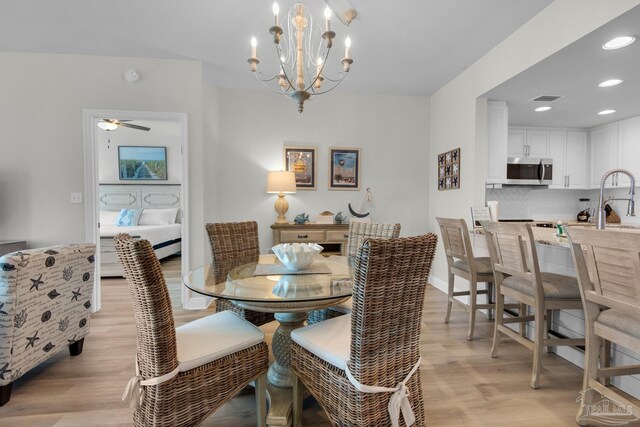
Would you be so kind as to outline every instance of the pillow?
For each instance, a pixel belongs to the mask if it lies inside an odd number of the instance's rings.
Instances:
[[[116,223],[117,226],[137,226],[141,215],[143,210],[141,209],[122,209],[119,214]]]
[[[119,212],[117,211],[100,211],[99,216],[99,221],[101,225],[109,225],[111,226],[116,225],[117,219],[118,221]]]
[[[144,209],[140,218],[138,225],[167,225],[176,223],[176,217],[178,212],[178,208],[158,209],[150,209],[146,208],[148,209]]]

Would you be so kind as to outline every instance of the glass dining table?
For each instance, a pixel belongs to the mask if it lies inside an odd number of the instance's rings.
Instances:
[[[268,379],[270,384],[281,389],[288,389],[288,396],[293,385],[293,378],[290,368],[291,331],[304,325],[309,311],[333,306],[350,298],[352,293],[352,273],[347,257],[334,256],[329,258],[318,257],[308,269],[296,272],[288,270],[277,259],[274,255],[261,255],[258,263],[245,264],[230,270],[226,277],[219,274],[210,266],[201,266],[191,271],[183,277],[184,286],[196,293],[211,297],[226,299],[241,307],[255,311],[273,313],[279,325],[273,336],[271,345],[274,361],[269,368]],[[273,421],[279,417],[274,414],[274,396],[270,396],[271,404],[270,419]],[[285,405],[283,423],[287,422],[291,398]],[[269,425],[279,425],[281,423],[268,421]]]

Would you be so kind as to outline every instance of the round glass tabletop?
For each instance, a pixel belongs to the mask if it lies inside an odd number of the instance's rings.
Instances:
[[[326,260],[321,258],[315,261],[310,268],[311,274],[294,274],[287,272],[275,257],[261,256],[260,262],[242,265],[231,270],[225,279],[216,274],[210,266],[203,266],[189,272],[183,279],[184,284],[192,291],[208,296],[243,302],[275,303],[332,300],[349,297],[352,293],[351,269],[346,261]]]

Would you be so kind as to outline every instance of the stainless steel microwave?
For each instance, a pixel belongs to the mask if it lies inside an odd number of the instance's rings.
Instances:
[[[553,163],[553,159],[541,158],[515,157],[517,158],[508,158],[507,165],[506,184],[515,185],[548,185],[552,183]]]

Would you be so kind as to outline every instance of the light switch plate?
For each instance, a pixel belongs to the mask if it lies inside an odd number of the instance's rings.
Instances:
[[[82,197],[82,193],[71,193],[71,195],[70,200],[71,204],[82,204],[83,202]]]

